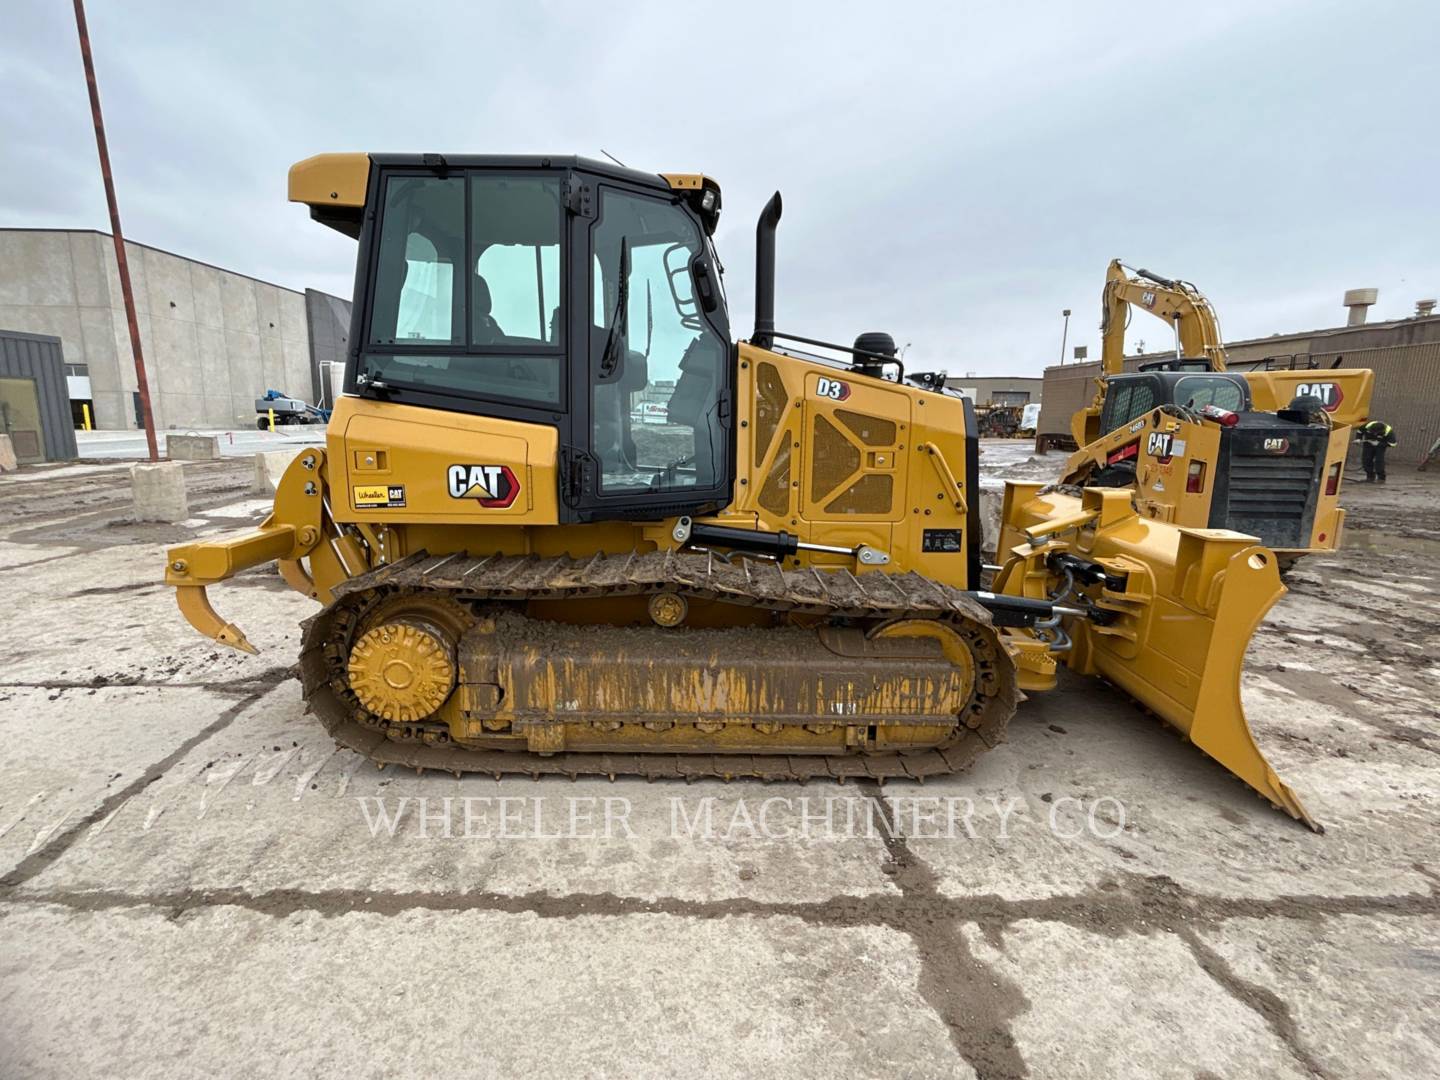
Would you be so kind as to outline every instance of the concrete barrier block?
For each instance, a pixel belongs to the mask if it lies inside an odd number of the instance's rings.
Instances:
[[[274,495],[283,474],[290,464],[303,448],[259,452],[255,456],[255,474],[252,491],[258,494]]]
[[[166,436],[167,457],[173,461],[199,461],[218,460],[221,456],[217,436],[171,434]]]
[[[0,434],[0,472],[12,472],[18,470],[18,462],[10,435]]]
[[[132,494],[136,521],[180,522],[188,518],[188,504],[183,467],[179,462],[157,462],[131,465]]]

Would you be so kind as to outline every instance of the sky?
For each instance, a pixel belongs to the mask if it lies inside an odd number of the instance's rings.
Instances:
[[[810,337],[847,342],[862,331],[888,330],[907,351],[908,368],[983,375],[1037,374],[1061,358],[1062,309],[1072,309],[1067,342],[1099,355],[1099,292],[1111,257],[1196,283],[1214,303],[1228,340],[1343,324],[1346,288],[1379,288],[1371,320],[1411,315],[1416,299],[1440,295],[1440,4],[1413,2],[852,4],[461,2],[90,0],[87,10],[125,233],[131,239],[291,287],[350,296],[355,244],[285,201],[288,165],[319,151],[612,154],[634,168],[713,175],[725,191],[718,241],[737,336],[751,327],[755,217],[775,189],[786,206],[778,235],[777,328]],[[0,7],[0,226],[108,228],[71,5],[65,0],[5,0]],[[1170,332],[1157,320],[1134,319],[1128,341],[1161,348]]]

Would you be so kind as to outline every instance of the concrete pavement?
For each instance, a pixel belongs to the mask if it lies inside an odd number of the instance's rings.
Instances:
[[[303,709],[290,669],[310,603],[264,571],[215,589],[215,601],[263,651],[249,659],[198,639],[159,582],[163,544],[243,526],[267,505],[248,496],[248,462],[188,463],[192,519],[164,528],[127,523],[122,467],[87,466],[1,478],[0,643],[7,661],[0,683],[0,1075],[166,1077],[257,1074],[615,1076],[1274,1076],[1431,1075],[1440,1063],[1434,1019],[1440,999],[1440,722],[1435,713],[1440,507],[1414,478],[1353,495],[1353,548],[1306,564],[1251,646],[1243,692],[1258,741],[1328,829],[1318,836],[1282,816],[1114,691],[1076,678],[1021,705],[1008,740],[965,774],[920,786],[524,781],[383,771],[336,747]],[[1371,527],[1404,518],[1403,538]]]

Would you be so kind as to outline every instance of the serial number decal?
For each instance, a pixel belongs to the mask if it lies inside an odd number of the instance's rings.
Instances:
[[[816,396],[836,401],[844,401],[850,396],[851,390],[849,384],[842,381],[826,377],[821,377],[817,379],[816,390]]]
[[[447,491],[453,499],[475,499],[481,507],[489,509],[506,509],[514,503],[520,491],[520,484],[510,466],[490,464],[454,464],[447,469]]]
[[[405,485],[370,484],[352,486],[353,501],[356,509],[401,508],[406,506]]]

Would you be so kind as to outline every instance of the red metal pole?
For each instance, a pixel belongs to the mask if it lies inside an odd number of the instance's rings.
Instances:
[[[138,390],[150,461],[155,462],[159,460],[156,436],[136,312],[118,206],[110,164],[102,114],[83,4],[83,0],[74,0],[74,9],[92,113],[98,153],[107,200],[117,264],[137,379]]]

